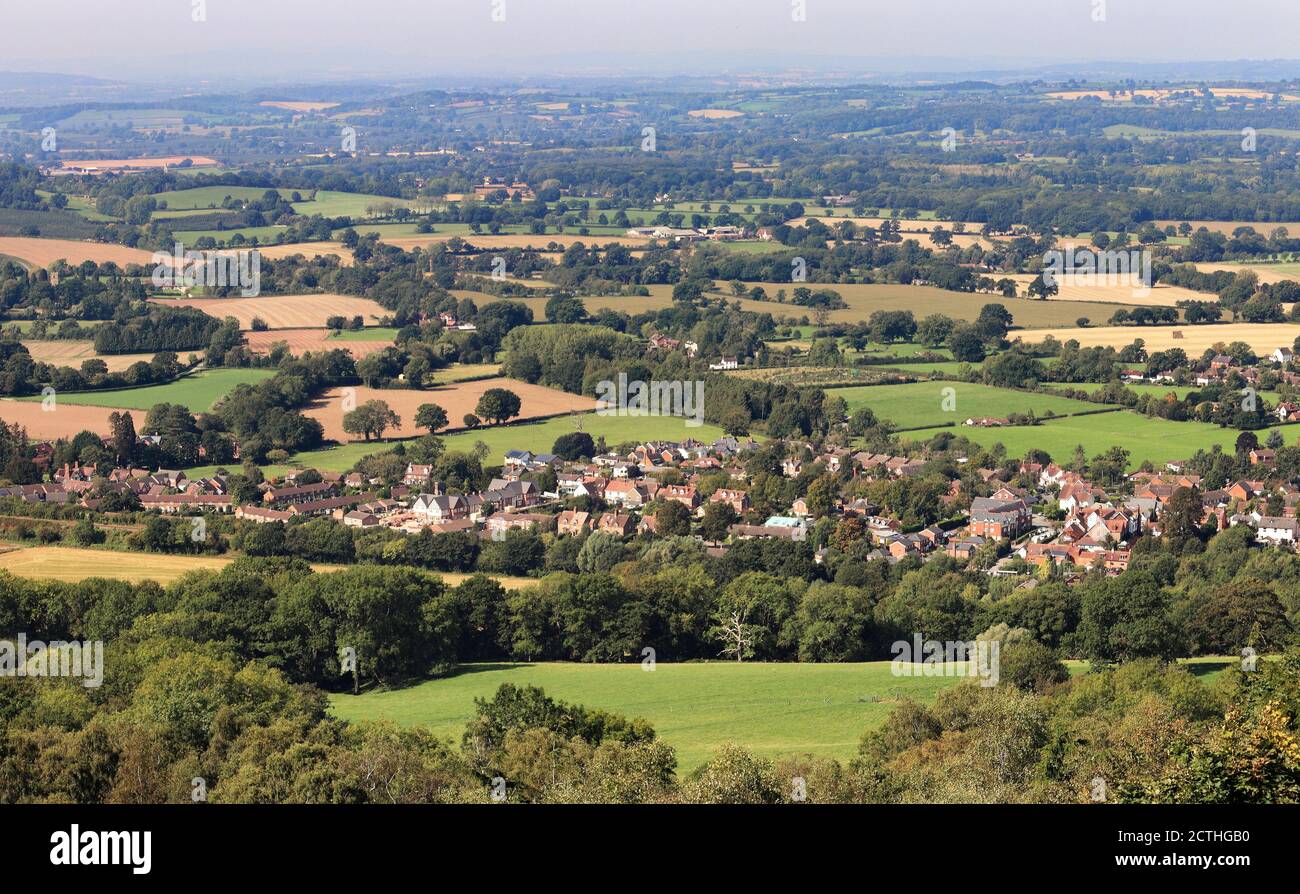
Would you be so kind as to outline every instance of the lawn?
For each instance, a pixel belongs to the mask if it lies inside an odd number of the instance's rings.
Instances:
[[[1041,418],[1049,412],[1060,415],[1100,409],[1099,405],[1055,396],[953,381],[933,381],[899,385],[859,386],[827,390],[827,394],[843,398],[851,412],[864,407],[870,408],[879,419],[891,421],[896,427],[905,428],[954,422],[958,424],[971,417],[1006,417],[1011,414],[1032,412]],[[955,391],[955,400],[945,405],[945,399],[951,395],[948,389]]]
[[[425,725],[441,737],[457,741],[474,712],[474,698],[489,698],[502,683],[539,686],[556,699],[645,718],[653,724],[661,740],[676,748],[680,773],[704,763],[722,743],[735,742],[767,757],[802,752],[846,761],[854,757],[862,733],[879,726],[902,697],[930,703],[942,689],[961,682],[962,677],[894,677],[889,661],[853,664],[739,663],[726,662],[658,663],[654,671],[643,671],[638,659],[627,664],[604,665],[563,663],[466,665],[456,675],[397,690],[331,695],[331,713],[348,721],[387,720],[404,725]],[[1203,658],[1188,664],[1192,672],[1208,681],[1234,659]],[[1086,664],[1067,661],[1072,674],[1086,671]]]
[[[58,402],[75,405],[147,410],[160,403],[182,404],[194,413],[210,411],[215,403],[228,394],[237,384],[258,382],[275,375],[275,369],[212,369],[198,372],[166,384],[119,390],[73,393],[58,393]],[[22,398],[28,400],[41,400],[40,395]]]
[[[1029,449],[1043,449],[1059,462],[1068,461],[1079,444],[1090,458],[1118,444],[1130,452],[1130,469],[1148,460],[1156,464],[1190,458],[1199,449],[1209,449],[1217,443],[1230,453],[1240,432],[1205,423],[1193,422],[1178,422],[1143,416],[1130,410],[1064,419],[1054,419],[1035,426],[988,428],[965,427],[924,429],[905,433],[905,439],[922,441],[942,432],[963,436],[986,447],[1001,442],[1006,448],[1009,456],[1022,458]],[[1287,425],[1283,430],[1289,442],[1293,440]]]

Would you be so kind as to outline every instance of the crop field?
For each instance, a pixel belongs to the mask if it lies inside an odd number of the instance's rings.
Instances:
[[[341,442],[354,440],[355,436],[344,431],[342,425],[345,392],[355,397],[355,407],[371,400],[383,400],[401,417],[401,425],[386,432],[386,437],[413,437],[426,433],[415,426],[414,418],[419,405],[430,403],[440,405],[447,413],[451,428],[463,428],[462,417],[473,412],[481,396],[491,388],[505,388],[519,395],[522,405],[520,419],[594,409],[595,400],[544,387],[506,378],[496,378],[423,389],[332,388],[313,400],[306,411],[307,415],[317,419],[324,426],[326,437]]]
[[[98,577],[126,580],[134,582],[150,580],[166,585],[187,573],[197,570],[219,571],[233,562],[235,558],[227,556],[188,556],[51,546],[40,546],[14,549],[0,552],[0,569],[21,577],[72,582]],[[528,578],[493,575],[507,589],[520,589],[536,582]],[[449,585],[456,585],[471,575],[456,573],[440,573],[440,577]],[[312,568],[320,574],[341,570],[343,566],[313,563]]]
[[[328,241],[292,243],[258,246],[258,250],[264,259],[277,260],[296,255],[302,255],[307,258],[321,257],[332,255],[339,257],[341,266],[351,266],[354,262],[352,251],[341,243]]]
[[[209,157],[196,155],[177,155],[161,157],[126,159],[76,159],[62,158],[63,168],[82,169],[95,173],[121,172],[139,170],[157,170],[173,168],[185,161],[191,161],[189,168],[210,167],[219,165],[218,161]]]
[[[935,381],[910,384],[869,386],[832,389],[826,393],[844,399],[851,411],[866,407],[871,409],[879,419],[889,420],[897,426],[905,428],[930,424],[939,425],[950,422],[961,423],[969,417],[1005,417],[1013,413],[1033,413],[1041,418],[1049,412],[1060,415],[1100,409],[1099,405],[1048,395],[953,381]],[[951,402],[952,410],[943,408],[947,389],[955,390],[955,400]],[[963,425],[961,431],[971,430]]]
[[[1199,263],[1194,265],[1198,271],[1205,272],[1226,271],[1236,273],[1248,271],[1255,273],[1260,283],[1269,285],[1284,281],[1300,281],[1300,263],[1287,263]],[[1296,229],[1297,234],[1300,234],[1300,229]]]
[[[1081,316],[1095,321],[1108,319],[1116,308],[1111,304],[1089,301],[1048,301],[1021,299],[1006,299],[996,295],[956,292],[932,287],[894,284],[808,284],[809,289],[828,288],[840,293],[849,307],[829,312],[829,321],[835,323],[852,323],[866,320],[875,310],[911,310],[918,320],[929,314],[941,313],[957,319],[975,320],[986,303],[1001,304],[1012,314],[1015,326],[1026,328],[1073,325]],[[812,309],[788,303],[782,304],[772,300],[762,302],[743,299],[739,302],[744,310],[796,318],[813,315]],[[771,299],[783,288],[789,296],[797,285],[789,283],[746,283],[750,287],[760,284]],[[724,294],[731,292],[725,283],[718,284]],[[664,298],[671,301],[671,287]],[[587,299],[589,307],[597,299]]]
[[[255,316],[263,319],[271,329],[323,328],[330,316],[343,316],[349,319],[360,314],[367,323],[375,322],[390,313],[370,299],[334,294],[306,294],[285,296],[262,296],[251,298],[210,298],[188,299],[155,298],[150,300],[166,306],[185,306],[197,308],[219,320],[229,317],[237,318],[242,329],[249,330]]]
[[[144,250],[131,248],[121,245],[61,239],[46,239],[35,237],[10,237],[0,236],[0,254],[16,257],[38,267],[48,267],[56,261],[62,259],[72,266],[88,260],[98,263],[114,262],[123,267],[130,263],[153,268],[152,253]]]
[[[1188,459],[1199,449],[1209,449],[1217,443],[1230,453],[1240,432],[1234,429],[1196,422],[1177,422],[1149,417],[1130,411],[1120,411],[1080,417],[1054,419],[1035,426],[981,428],[960,426],[953,428],[933,428],[904,433],[903,439],[921,442],[943,432],[965,437],[985,447],[1000,443],[1006,447],[1008,456],[1023,457],[1031,448],[1047,451],[1058,462],[1068,461],[1079,444],[1091,458],[1115,444],[1130,451],[1130,470],[1147,460],[1156,463]],[[1281,429],[1289,442],[1300,430],[1284,425]]]
[[[438,384],[450,384],[484,376],[494,376],[498,374],[500,369],[500,364],[493,363],[473,364],[464,364],[458,363],[436,371],[432,376],[432,380]]]
[[[60,405],[69,405],[147,410],[160,402],[184,405],[193,413],[208,412],[238,384],[262,381],[274,375],[275,371],[268,369],[244,369],[232,368],[200,371],[170,383],[120,390],[59,394],[56,399]],[[19,400],[40,401],[41,396],[29,396]]]
[[[93,341],[85,340],[24,340],[23,344],[27,347],[34,360],[52,365],[79,368],[86,359],[101,359],[106,363],[110,372],[116,372],[124,370],[138,362],[149,362],[155,357],[153,353],[131,354],[96,354]],[[183,351],[179,356],[183,358],[185,355]]]
[[[1179,301],[1217,301],[1217,296],[1210,293],[1199,292],[1183,287],[1158,284],[1149,289],[1136,289],[1130,284],[1074,284],[1068,278],[1059,285],[1059,292],[1046,300],[1053,301],[1093,302],[1146,306],[1176,306]],[[1021,295],[1026,294],[1029,285],[1037,276],[1030,274],[1010,274],[1005,277],[1016,281]],[[1103,322],[1106,316],[1093,322]]]
[[[25,428],[29,437],[40,440],[72,437],[86,430],[105,437],[110,431],[108,416],[112,412],[111,408],[74,405],[58,401],[57,397],[53,409],[46,409],[42,402],[8,399],[0,400],[0,420],[11,424],[16,423]],[[143,411],[131,410],[138,432],[143,425],[146,415]]]
[[[1246,343],[1258,354],[1263,356],[1282,346],[1290,347],[1300,334],[1300,324],[1264,323],[1225,323],[1223,324],[1146,327],[1129,326],[1043,329],[1024,333],[1012,333],[1012,338],[1019,337],[1028,342],[1040,341],[1050,335],[1063,342],[1072,339],[1077,341],[1081,347],[1110,346],[1120,349],[1140,338],[1148,351],[1161,351],[1176,347],[1181,348],[1190,356],[1197,356],[1216,345],[1240,341]],[[1176,332],[1182,334],[1181,338],[1173,337]]]
[[[334,337],[329,329],[276,329],[261,331],[246,331],[244,335],[250,350],[256,353],[268,353],[275,342],[286,342],[292,354],[299,356],[308,351],[316,352],[337,349],[348,350],[357,360],[393,345],[391,340]],[[352,334],[358,336],[364,333],[375,333],[388,330],[371,329]]]

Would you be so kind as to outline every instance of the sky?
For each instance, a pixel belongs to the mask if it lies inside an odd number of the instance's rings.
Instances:
[[[841,71],[974,71],[1096,61],[1151,62],[1300,58],[1300,0],[0,0],[0,70],[53,72],[177,84],[274,79],[301,82],[388,76],[544,76],[550,74],[700,75],[761,70],[830,69]]]

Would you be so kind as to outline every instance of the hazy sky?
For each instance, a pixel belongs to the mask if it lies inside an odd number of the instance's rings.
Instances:
[[[206,21],[193,20],[201,0],[0,0],[0,70],[62,72],[113,78],[208,81],[269,76],[307,80],[358,73],[416,75],[611,72],[704,74],[719,70],[800,68],[833,56],[834,67],[860,70],[939,67],[939,60],[958,62],[966,69],[1020,67],[1052,62],[1278,59],[1300,57],[1300,0],[1105,0],[1105,22],[1094,21],[1094,8],[1103,0],[803,0],[807,20],[793,21],[799,0],[206,0]]]

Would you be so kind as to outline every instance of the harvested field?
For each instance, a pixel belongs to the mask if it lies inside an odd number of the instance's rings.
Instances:
[[[1260,284],[1269,285],[1284,281],[1300,281],[1300,264],[1294,263],[1266,264],[1206,263],[1198,263],[1194,265],[1198,271],[1205,273],[1220,271],[1226,271],[1234,273],[1249,271],[1256,274]],[[1295,232],[1300,233],[1300,229]]]
[[[688,113],[690,117],[713,120],[718,119],[729,119],[743,116],[743,112],[735,110],[723,109],[699,109],[693,110]]]
[[[250,350],[256,353],[269,353],[273,344],[282,341],[287,343],[291,353],[300,356],[308,351],[317,352],[340,348],[348,351],[358,360],[392,345],[392,340],[355,340],[334,337],[329,329],[285,329],[284,330],[252,331],[244,332]]]
[[[1140,293],[1130,285],[1086,284],[1079,285],[1071,284],[1069,278],[1064,278],[1057,294],[1048,299],[1052,301],[1087,301],[1142,306],[1176,306],[1178,301],[1217,301],[1217,296],[1211,293],[1198,292],[1184,287],[1158,284]],[[1021,295],[1027,294],[1028,285],[1037,277],[1030,274],[1009,274],[1005,277],[1016,281]],[[993,279],[1002,279],[1002,275],[993,275]]]
[[[343,316],[349,319],[360,314],[369,323],[373,323],[390,313],[370,299],[333,294],[308,294],[288,296],[260,296],[255,298],[149,299],[162,305],[194,307],[218,319],[235,317],[243,329],[251,329],[253,317],[260,317],[273,329],[291,329],[322,328],[330,316]]]
[[[484,392],[493,388],[506,388],[519,396],[522,404],[519,420],[569,412],[594,410],[596,402],[593,398],[586,398],[545,387],[507,378],[495,378],[418,390],[409,389],[339,388],[329,389],[311,403],[306,412],[324,425],[326,437],[343,443],[357,439],[342,429],[344,391],[354,391],[357,407],[369,400],[383,400],[402,418],[400,427],[387,431],[384,437],[413,437],[426,433],[414,425],[414,417],[419,406],[426,403],[437,404],[446,410],[452,428],[461,429],[464,415],[472,413]]]
[[[296,255],[302,255],[308,259],[331,255],[337,256],[342,266],[351,266],[354,262],[352,251],[338,242],[321,241],[323,242],[292,243],[277,245],[258,245],[257,249],[263,258],[270,260],[279,260]]]
[[[0,254],[15,257],[40,267],[48,267],[56,261],[62,259],[73,266],[88,260],[98,263],[114,262],[123,267],[130,263],[153,268],[152,252],[114,244],[31,237],[0,237]]]
[[[76,582],[94,577],[124,580],[136,583],[149,580],[165,585],[191,571],[202,570],[220,571],[234,560],[228,557],[168,555],[49,546],[10,550],[0,554],[0,569],[21,577],[68,582]],[[311,567],[318,572],[339,571],[343,566],[315,564]]]
[[[456,233],[435,234],[420,236],[401,236],[381,238],[381,242],[399,247],[407,251],[417,247],[424,247],[443,242],[458,236],[478,249],[544,248],[553,243],[566,247],[575,242],[582,242],[585,246],[604,245],[612,243],[630,247],[643,247],[649,244],[650,239],[639,237],[592,235],[583,236],[571,233],[536,235],[526,234],[480,235]],[[359,227],[359,231],[365,232],[364,227]]]
[[[1190,224],[1194,232],[1202,227],[1212,232],[1220,233],[1231,236],[1234,230],[1241,227],[1250,227],[1258,234],[1266,236],[1277,228],[1286,228],[1292,237],[1300,235],[1300,222],[1223,221],[1192,220],[1186,222]],[[1160,220],[1155,222],[1156,226],[1163,228],[1170,225],[1178,226],[1184,221],[1174,220]]]
[[[93,342],[86,340],[24,340],[24,344],[35,361],[60,366],[79,368],[84,360],[96,358],[101,359],[108,365],[109,372],[118,372],[126,369],[136,362],[151,362],[154,353],[103,355],[96,353]],[[181,352],[177,355],[183,359],[187,352]]]
[[[209,157],[179,155],[153,158],[125,159],[62,159],[63,169],[67,171],[82,171],[90,173],[101,173],[137,170],[152,170],[172,168],[187,160],[191,162],[190,168],[219,166],[220,162]]]
[[[315,102],[293,101],[263,101],[258,104],[264,107],[272,107],[285,109],[293,111],[318,111],[325,110],[337,107],[340,104],[336,102]]]
[[[6,400],[0,400],[0,420],[11,424],[16,423],[25,428],[29,437],[40,440],[73,437],[85,429],[105,437],[110,431],[108,418],[113,409],[104,407],[79,406],[56,402],[54,409],[46,411],[42,402]],[[142,428],[146,415],[145,411],[132,410],[137,432]]]
[[[1075,327],[1037,330],[1023,333],[1012,333],[1028,342],[1039,341],[1051,334],[1062,342],[1074,338],[1082,347],[1105,346],[1122,347],[1132,343],[1136,339],[1142,339],[1148,352],[1180,347],[1191,356],[1197,356],[1217,344],[1238,341],[1246,342],[1261,357],[1278,347],[1290,347],[1300,333],[1300,324],[1260,324],[1236,323],[1192,326],[1128,327],[1102,327],[1082,329]],[[1182,338],[1174,338],[1174,332],[1182,332]]]

